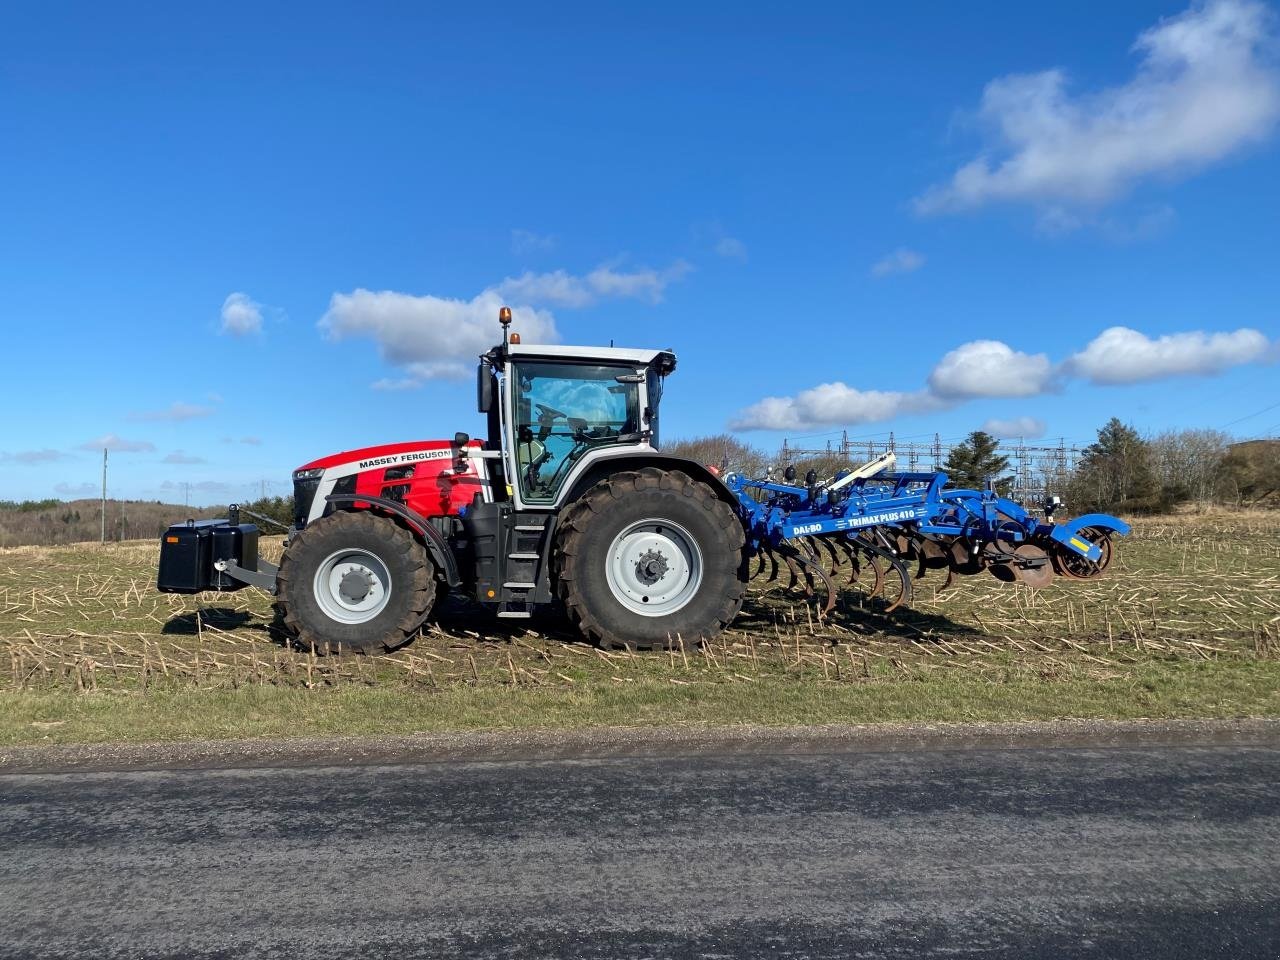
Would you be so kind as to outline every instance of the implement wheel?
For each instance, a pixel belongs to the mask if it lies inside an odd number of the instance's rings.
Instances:
[[[1054,544],[1055,548],[1051,555],[1055,568],[1060,574],[1069,579],[1085,580],[1101,577],[1109,567],[1112,557],[1112,543],[1109,529],[1095,527],[1086,527],[1077,532],[1079,536],[1097,545],[1102,552],[1098,561],[1091,561],[1058,544]]]
[[[663,649],[682,641],[690,646],[719,634],[740,610],[750,572],[743,528],[734,511],[706,486],[682,472],[650,468],[619,473],[596,485],[564,511],[559,527],[556,554],[556,587],[571,620],[592,642],[611,648]]]
[[[437,596],[433,564],[423,548],[410,532],[392,521],[365,511],[343,511],[318,519],[296,535],[284,553],[277,578],[277,604],[282,608],[285,624],[303,646],[323,655],[336,652],[381,653],[402,646],[427,617]]]

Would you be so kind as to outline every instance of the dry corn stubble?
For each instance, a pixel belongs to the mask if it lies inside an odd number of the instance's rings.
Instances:
[[[926,680],[955,672],[994,683],[1011,679],[1117,681],[1145,662],[1274,662],[1280,654],[1280,515],[1251,513],[1140,519],[1131,537],[1119,540],[1113,569],[1099,581],[1059,581],[1041,592],[981,575],[939,593],[940,572],[919,582],[913,606],[886,617],[863,609],[855,591],[846,592],[832,615],[820,618],[802,597],[786,590],[753,588],[741,616],[724,635],[708,643],[681,636],[669,652],[645,654],[593,650],[552,613],[516,628],[456,599],[408,646],[386,657],[319,657],[294,649],[273,619],[270,597],[253,590],[188,597],[158,594],[152,586],[158,547],[151,542],[0,550],[0,688],[88,693],[179,688],[214,690],[259,686],[323,689],[345,686],[396,687],[427,693],[455,688],[583,688],[640,681],[689,687],[774,681],[822,687]]]

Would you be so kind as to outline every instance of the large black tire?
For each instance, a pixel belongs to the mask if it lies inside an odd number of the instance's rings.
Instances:
[[[588,639],[606,648],[663,649],[682,641],[689,647],[719,634],[740,611],[749,577],[749,558],[743,528],[735,512],[708,487],[682,472],[649,467],[636,471],[621,472],[597,484],[564,511],[558,527],[555,566],[557,590],[570,619]],[[676,593],[675,603],[684,595],[683,605],[660,615],[649,615],[628,607],[620,597],[626,593],[609,582],[627,567],[619,537],[651,520],[669,523],[695,545],[700,556],[700,577],[687,576],[685,591]],[[656,550],[643,556],[652,556],[664,569],[645,573],[666,578],[667,560]],[[654,582],[654,591],[663,589],[660,580]],[[638,605],[635,596],[626,601]]]
[[[390,520],[362,510],[336,512],[309,524],[293,538],[283,555],[277,579],[277,602],[287,628],[303,646],[322,654],[343,652],[382,653],[404,645],[429,614],[437,595],[434,566],[425,549],[409,531]],[[355,587],[330,588],[325,596],[326,585],[342,581],[343,570],[368,571],[354,578]],[[369,604],[369,609],[343,609],[342,601],[350,603],[361,588],[369,591],[354,601]],[[322,569],[334,570],[337,574],[320,576]]]

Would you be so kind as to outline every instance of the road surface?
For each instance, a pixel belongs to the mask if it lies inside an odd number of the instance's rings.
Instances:
[[[441,957],[622,958],[1081,957],[1280,957],[1280,748],[1264,745],[999,748],[489,762],[449,762],[279,769],[133,771],[0,775],[0,956],[7,958]]]

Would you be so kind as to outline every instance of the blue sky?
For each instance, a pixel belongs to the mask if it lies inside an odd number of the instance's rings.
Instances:
[[[487,5],[483,12],[395,5],[11,5],[0,18],[0,327],[5,335],[0,442],[0,499],[85,495],[98,479],[101,442],[111,445],[113,495],[214,502],[285,490],[294,465],[341,448],[481,430],[469,376],[475,353],[497,334],[496,304],[510,302],[527,340],[674,347],[681,359],[663,405],[667,436],[735,430],[768,449],[787,437],[960,435],[987,424],[1021,435],[1086,441],[1113,414],[1144,430],[1221,426],[1244,438],[1280,431],[1276,364],[1280,317],[1280,94],[1276,7],[1238,0],[1188,8],[1183,3],[808,5],[801,13],[771,4]]]

